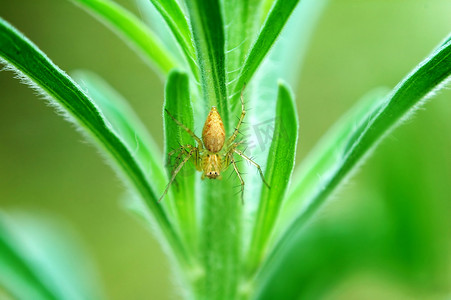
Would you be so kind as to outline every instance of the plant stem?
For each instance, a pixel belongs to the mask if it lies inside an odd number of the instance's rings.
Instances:
[[[230,180],[225,179],[221,181],[215,180],[206,180],[202,183],[206,186],[203,206],[204,208],[204,213],[202,225],[202,248],[203,252],[201,258],[205,267],[205,277],[200,288],[200,299],[235,299],[237,294],[237,288],[239,281],[241,254],[241,215],[242,205],[240,200],[232,192],[235,181],[233,176]],[[224,176],[227,178],[228,174]]]

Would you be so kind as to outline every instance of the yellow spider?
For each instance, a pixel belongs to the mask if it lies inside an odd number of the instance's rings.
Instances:
[[[241,183],[241,198],[243,202],[244,185],[244,181],[238,169],[233,154],[237,154],[252,164],[256,167],[265,185],[269,188],[268,184],[265,180],[260,166],[250,158],[237,148],[240,142],[235,142],[239,132],[240,127],[246,114],[244,105],[243,94],[243,90],[240,97],[242,109],[241,115],[233,134],[226,141],[224,125],[220,115],[215,106],[212,107],[204,125],[202,133],[202,140],[194,134],[194,132],[185,126],[170,114],[168,110],[164,111],[173,119],[176,124],[182,128],[195,139],[197,146],[189,145],[184,145],[179,148],[168,153],[169,158],[178,152],[177,161],[183,159],[175,168],[172,172],[172,176],[165,190],[159,200],[159,203],[169,190],[169,188],[184,165],[185,165],[191,158],[197,170],[202,172],[202,180],[206,177],[210,179],[222,179],[221,172],[227,169],[231,163]]]

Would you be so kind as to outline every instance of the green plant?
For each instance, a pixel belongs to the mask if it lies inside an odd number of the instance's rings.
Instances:
[[[91,136],[116,164],[119,173],[147,206],[134,211],[157,225],[157,233],[168,245],[190,295],[202,298],[273,298],[283,292],[287,298],[294,298],[298,287],[285,288],[282,274],[291,267],[302,246],[306,243],[302,234],[305,225],[335,189],[342,185],[345,178],[385,134],[449,77],[451,70],[451,41],[447,39],[391,92],[376,92],[366,97],[350,116],[346,117],[304,163],[292,184],[291,190],[287,191],[294,162],[298,129],[293,97],[287,83],[277,83],[280,77],[290,81],[290,61],[279,61],[279,70],[273,70],[263,62],[270,56],[283,55],[285,48],[279,45],[270,50],[298,1],[216,1],[186,1],[186,12],[174,1],[151,1],[166,22],[177,43],[165,45],[155,33],[126,11],[111,2],[95,0],[77,1],[102,18],[119,32],[144,55],[145,60],[167,77],[165,107],[187,126],[201,121],[211,105],[217,105],[225,122],[226,131],[230,133],[240,109],[238,96],[244,83],[250,83],[245,94],[251,105],[266,108],[257,118],[275,119],[275,136],[268,152],[256,154],[266,168],[265,175],[272,189],[262,189],[258,176],[251,172],[246,176],[245,207],[235,193],[236,178],[222,181],[205,181],[196,186],[196,176],[179,177],[179,189],[173,189],[161,205],[156,202],[168,180],[159,151],[133,113],[101,79],[92,74],[81,72],[74,74],[82,88],[49,61],[36,47],[5,22],[1,22],[0,51],[8,66],[19,72],[36,87],[57,101],[73,120]],[[165,116],[166,152],[178,144],[195,143]],[[258,99],[257,92],[265,88],[278,97]],[[261,191],[258,202],[251,199],[249,190]],[[302,9],[317,9],[318,2],[311,2]],[[318,183],[317,173],[326,174]],[[297,34],[287,30],[286,34]]]

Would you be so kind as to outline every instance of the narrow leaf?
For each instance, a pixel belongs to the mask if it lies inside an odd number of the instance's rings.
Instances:
[[[237,94],[244,85],[249,82],[256,71],[276,40],[299,0],[276,0],[259,33],[258,37],[247,56],[237,81],[233,95]]]
[[[268,156],[265,177],[271,187],[270,189],[263,184],[257,218],[255,225],[251,244],[247,260],[248,264],[247,272],[252,274],[263,258],[266,253],[267,243],[272,232],[290,180],[294,164],[299,125],[295,105],[294,98],[290,89],[284,84],[279,84],[279,91],[276,114],[276,122],[271,145]]]
[[[145,57],[145,61],[149,63],[164,75],[168,73],[173,68],[179,65],[155,34],[141,21],[128,11],[117,4],[109,0],[72,0],[77,3],[110,26],[116,31],[120,33],[126,42],[131,45]]]
[[[261,4],[259,0],[229,0],[223,1],[224,9],[224,16],[226,41],[225,48],[227,91],[229,95],[233,94],[235,83],[239,75],[247,53],[258,32],[260,25],[259,18],[260,20]],[[241,108],[238,101],[232,104],[235,106],[232,111],[237,114],[239,114],[238,110]]]
[[[247,122],[253,124],[247,128],[251,134],[246,138],[258,141],[258,146],[250,148],[253,158],[264,166],[267,158],[271,140],[267,138],[265,134],[259,134],[264,131],[271,132],[274,128],[272,120],[275,120],[276,106],[276,102],[278,90],[278,81],[281,79],[288,83],[288,85],[296,86],[299,81],[299,75],[301,72],[305,54],[310,42],[310,37],[321,14],[326,6],[328,0],[302,0],[293,12],[291,17],[285,25],[278,40],[265,58],[256,72],[252,81],[246,88],[246,107],[251,108],[246,116]],[[252,197],[246,202],[250,204],[245,206],[246,213],[254,217],[247,222],[246,229],[250,235],[257,215],[258,203],[259,197]],[[256,191],[261,189],[261,182],[256,180],[247,180],[247,188]],[[238,115],[238,112],[233,112]]]
[[[407,117],[438,89],[442,88],[451,74],[451,40],[437,49],[434,53],[421,63],[401,82],[396,86],[387,98],[386,103],[381,107],[376,107],[374,111],[369,114],[370,118],[357,127],[355,132],[341,149],[340,162],[338,166],[326,173],[313,196],[306,200],[306,204],[296,217],[288,229],[276,245],[261,273],[276,274],[281,271],[290,248],[295,244],[304,226],[325,202],[328,197],[343,181],[350,173],[377,144],[380,140],[392,130],[394,126]]]
[[[164,107],[167,112],[163,112],[165,128],[165,139],[166,155],[172,151],[171,158],[166,163],[169,176],[172,177],[172,173],[183,160],[186,156],[181,147],[187,145],[195,146],[196,144],[193,138],[170,117],[169,113],[186,127],[190,129],[194,127],[193,111],[191,106],[189,90],[189,83],[188,76],[184,73],[174,70],[169,75],[165,90],[165,102]],[[181,232],[184,236],[186,243],[190,245],[192,250],[195,251],[197,244],[197,231],[194,194],[196,169],[194,164],[190,160],[184,166],[177,175],[176,180],[172,185],[171,190],[174,196],[173,204]]]
[[[225,126],[226,132],[229,132],[229,109],[227,101],[227,96],[225,78],[225,58],[224,47],[225,47],[223,19],[219,0],[190,0],[185,2],[188,9],[198,62],[199,67],[201,71],[201,83],[203,98],[206,107],[217,106],[223,120]]]
[[[33,44],[5,21],[0,18],[0,55],[9,63],[9,67],[16,72],[33,87],[46,96],[65,112],[69,120],[73,120],[77,124],[86,132],[90,133],[99,146],[105,150],[115,162],[118,169],[130,185],[134,187],[144,200],[155,218],[162,232],[180,259],[184,260],[186,254],[180,241],[169,222],[166,214],[157,202],[157,198],[143,171],[124,142],[114,133],[110,125],[93,102],[72,79],[55,65]]]
[[[186,60],[194,77],[198,80],[198,68],[196,62],[195,52],[194,47],[192,41],[191,33],[186,19],[184,14],[176,0],[150,0],[154,6],[162,16],[172,33],[177,42],[177,44],[180,48],[183,53]]]
[[[273,5],[275,1],[276,0],[262,0],[261,7],[262,12],[261,13],[260,25],[263,25]]]
[[[294,175],[293,185],[283,206],[281,214],[281,222],[278,227],[278,231],[283,230],[294,217],[302,208],[305,204],[304,200],[316,192],[322,174],[327,174],[328,170],[334,170],[340,163],[341,151],[347,144],[350,138],[357,133],[357,128],[368,121],[372,113],[377,112],[386,102],[386,97],[390,91],[385,88],[378,88],[370,92],[362,97],[352,109],[341,118],[311,151],[297,169]]]

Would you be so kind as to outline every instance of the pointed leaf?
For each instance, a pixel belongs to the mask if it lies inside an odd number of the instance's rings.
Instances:
[[[234,95],[239,93],[239,92],[244,85],[249,82],[263,60],[266,56],[282,30],[289,17],[299,1],[300,0],[276,0],[273,5],[270,12],[265,21],[256,40],[247,56],[234,89]]]
[[[279,38],[255,74],[249,86],[246,86],[245,101],[249,110],[245,120],[252,125],[245,128],[249,134],[245,135],[247,140],[254,141],[249,148],[254,159],[265,167],[271,141],[264,132],[273,132],[273,122],[276,118],[276,102],[278,90],[278,81],[282,79],[292,86],[296,86],[299,81],[299,75],[303,67],[304,57],[310,43],[310,37],[321,14],[326,6],[328,0],[302,0],[295,9],[285,26]],[[251,197],[246,203],[245,209],[247,214],[257,216],[258,197]],[[257,180],[247,180],[247,188],[254,191],[260,190],[262,182]],[[251,218],[246,225],[246,229],[250,234],[256,218]],[[240,112],[234,111],[237,116]],[[249,174],[249,170],[244,170]]]
[[[228,95],[232,95],[236,80],[237,80],[247,53],[258,32],[260,25],[261,4],[259,0],[229,0],[223,1],[224,9],[224,14],[225,32],[226,37],[225,52],[226,67],[227,89]],[[239,114],[239,109],[241,108],[238,101],[232,104],[235,106],[234,113]]]
[[[260,205],[258,209],[258,214],[254,229],[251,245],[247,259],[248,263],[248,272],[253,273],[261,261],[266,252],[267,243],[271,235],[290,180],[294,164],[299,125],[295,106],[294,97],[289,87],[282,83],[279,86],[279,91],[276,115],[276,122],[271,145],[269,152],[265,174],[265,178],[270,185],[270,189],[263,184],[260,199]]]

